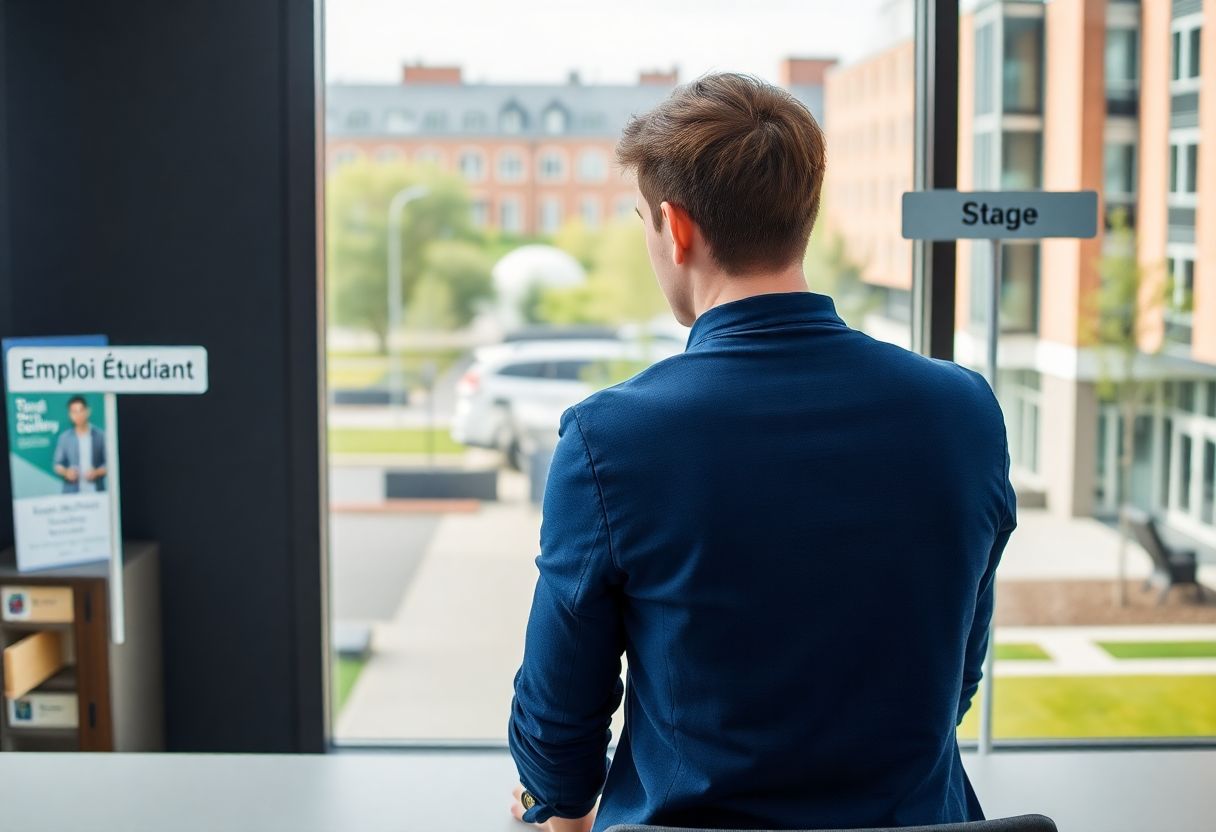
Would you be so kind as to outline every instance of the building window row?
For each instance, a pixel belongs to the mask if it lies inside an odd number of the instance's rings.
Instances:
[[[1041,377],[1037,371],[1028,369],[1001,370],[999,387],[1002,407],[1006,417],[1008,446],[1011,466],[1020,474],[1039,475],[1039,430],[1041,403]]]
[[[1137,109],[1139,73],[1139,30],[1134,28],[1112,27],[1107,30],[1105,53],[1105,77],[1107,108],[1111,114],[1134,115]]]
[[[1004,113],[1037,114],[1043,111],[1044,21],[1038,17],[1007,17],[1004,21],[1004,51],[1002,69],[1002,95]]]
[[[575,172],[577,180],[584,183],[603,183],[608,179],[608,160],[605,152],[599,149],[585,149],[579,153]],[[526,164],[524,152],[507,148],[497,153],[496,160],[496,177],[501,182],[517,183],[525,180]],[[485,151],[475,148],[460,150],[456,158],[456,170],[467,182],[484,182],[488,173]],[[567,157],[565,151],[551,150],[540,153],[537,162],[537,179],[544,182],[561,182],[567,179]],[[414,153],[415,161],[443,166],[445,156],[439,148],[425,147]],[[400,147],[385,146],[375,150],[374,157],[378,162],[386,163],[402,160],[406,155]],[[331,157],[335,165],[347,164],[359,158],[362,153],[358,148],[344,147],[335,150]]]
[[[1038,243],[1018,242],[1003,245],[1001,252],[1000,330],[1005,333],[1034,333],[1038,332],[1040,275],[1040,247]],[[991,293],[991,256],[986,246],[972,245],[971,250],[970,316],[972,324],[982,327],[986,324]]]
[[[1133,444],[1133,463],[1130,502],[1146,510],[1164,513],[1167,519],[1182,530],[1202,536],[1211,534],[1216,528],[1216,380],[1181,380],[1159,383],[1150,402],[1136,416]],[[1120,407],[1114,402],[1103,402],[1098,425],[1097,494],[1101,510],[1112,512],[1118,505],[1118,459],[1123,434]]]
[[[856,156],[867,157],[885,149],[902,150],[913,144],[913,121],[911,117],[894,117],[880,122],[876,121],[845,129],[834,131],[831,138],[831,145],[835,153],[847,157]]]
[[[513,195],[498,197],[496,212],[491,198],[478,196],[470,202],[470,221],[475,228],[486,228],[495,223],[500,231],[512,234],[524,234],[525,203],[522,197]],[[536,229],[540,234],[554,234],[569,217],[562,198],[555,195],[545,195],[537,204]],[[602,225],[605,214],[605,201],[602,196],[587,194],[580,197],[577,204],[577,217],[590,228],[597,228]],[[634,196],[627,194],[618,194],[613,200],[613,212],[618,218],[634,214]]]
[[[1136,191],[1136,146],[1134,142],[1108,142],[1104,149],[1104,194],[1109,199],[1124,200],[1134,198]]]
[[[1172,42],[1172,61],[1171,80],[1176,81],[1185,81],[1199,78],[1201,65],[1201,39],[1202,27],[1198,23],[1189,26],[1180,25],[1173,31]]]
[[[545,151],[540,154],[538,161],[538,180],[546,182],[555,182],[565,179],[566,173],[566,159],[565,154],[559,151]]]
[[[1177,142],[1170,145],[1169,171],[1169,193],[1176,195],[1196,194],[1198,182],[1198,144],[1194,142]]]
[[[890,54],[879,60],[869,62],[863,66],[844,71],[833,80],[834,92],[856,103],[871,96],[892,98],[904,96],[908,92],[915,70],[912,50],[902,50]]]

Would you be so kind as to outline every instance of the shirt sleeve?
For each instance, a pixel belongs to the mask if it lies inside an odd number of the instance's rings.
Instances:
[[[55,453],[54,454],[53,464],[65,468],[69,467],[67,443],[64,438],[69,434],[66,432],[60,434],[57,440]]]
[[[963,678],[956,724],[960,724],[970,708],[983,676],[983,668],[988,648],[995,597],[995,573],[1010,537],[1016,526],[1016,497],[1009,476],[1010,460],[1006,438],[1004,472],[1001,483],[1004,494],[1002,521],[997,531],[979,587],[975,612],[966,647]]]
[[[614,564],[608,519],[590,453],[573,408],[564,414],[545,490],[538,579],[527,629],[524,659],[516,677],[508,737],[522,786],[538,801],[524,816],[526,822],[541,823],[553,816],[579,818],[592,810],[605,781],[611,718],[622,697],[621,666],[624,638],[619,596],[623,576]]]

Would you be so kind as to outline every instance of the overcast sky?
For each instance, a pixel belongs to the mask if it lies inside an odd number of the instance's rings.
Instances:
[[[894,0],[553,0],[327,0],[326,7],[326,73],[329,80],[351,82],[396,82],[403,61],[461,65],[467,82],[562,82],[573,69],[587,82],[634,82],[639,69],[679,67],[681,80],[712,70],[744,71],[775,81],[778,63],[783,56],[836,56],[849,60],[866,53],[885,37],[878,9]]]

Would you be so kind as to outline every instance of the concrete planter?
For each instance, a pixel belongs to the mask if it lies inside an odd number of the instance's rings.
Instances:
[[[403,390],[398,394],[396,402],[392,401],[394,397],[387,388],[364,388],[362,389],[333,389],[330,393],[331,404],[336,405],[359,406],[388,406],[393,404],[406,405],[409,399],[408,391]]]
[[[489,469],[427,468],[423,469],[388,469],[384,475],[384,499],[473,499],[485,501],[497,501],[498,470]]]

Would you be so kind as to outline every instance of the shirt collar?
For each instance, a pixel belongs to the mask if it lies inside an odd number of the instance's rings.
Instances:
[[[833,301],[828,295],[808,292],[787,292],[756,295],[716,306],[708,310],[695,320],[689,334],[686,350],[691,350],[709,338],[724,334],[802,324],[821,323],[845,325],[836,312]]]

